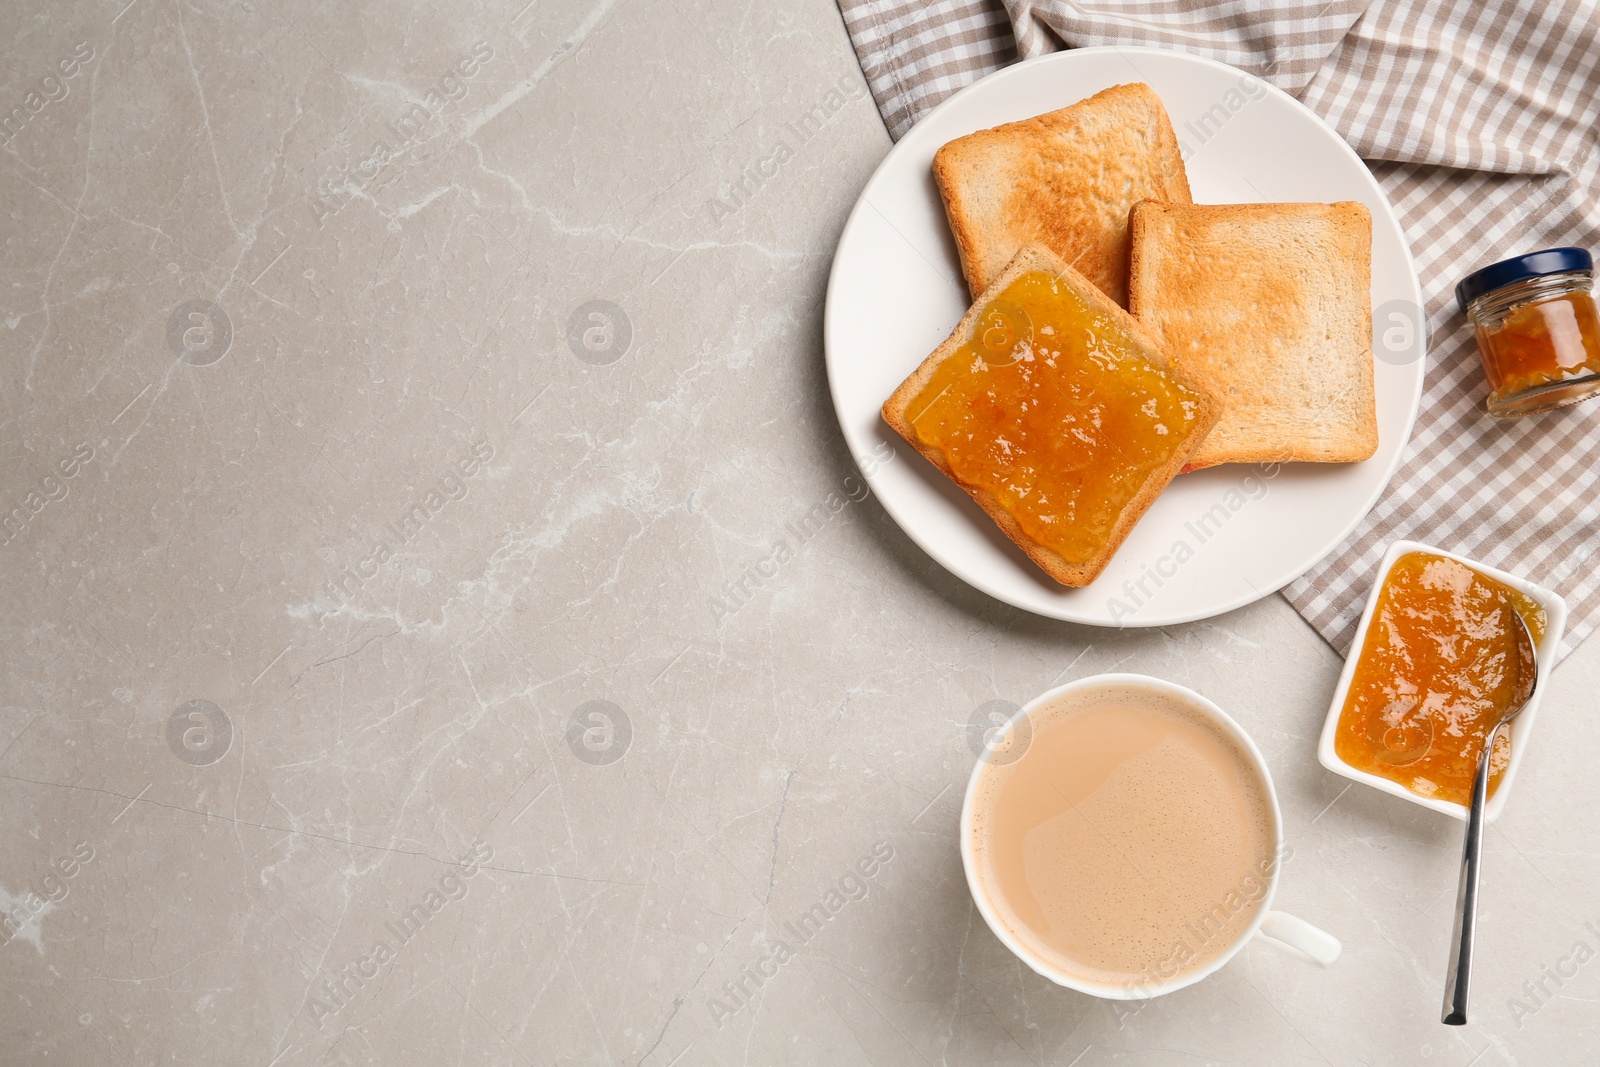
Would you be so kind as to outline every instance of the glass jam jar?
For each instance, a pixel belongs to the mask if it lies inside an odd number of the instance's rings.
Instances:
[[[1473,325],[1490,392],[1485,406],[1492,417],[1503,418],[1537,413],[1572,404],[1600,393],[1600,313],[1592,293],[1592,257],[1586,250],[1568,247],[1543,250],[1492,264],[1465,277],[1456,287],[1457,302]]]

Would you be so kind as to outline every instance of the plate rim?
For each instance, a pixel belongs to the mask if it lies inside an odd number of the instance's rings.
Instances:
[[[1041,617],[1108,629],[1138,629],[1182,624],[1217,617],[1263,599],[1286,588],[1333,552],[1371,512],[1390,486],[1408,452],[1425,386],[1427,355],[1431,342],[1425,302],[1410,242],[1390,200],[1368,164],[1328,122],[1302,102],[1265,79],[1227,63],[1175,49],[1146,46],[1103,45],[1067,49],[1012,63],[953,93],[923,117],[889,149],[862,187],[841,229],[831,261],[824,302],[823,327],[824,362],[834,414],[851,457],[873,495],[903,533],[936,564],[968,586],[1000,602]],[[1421,372],[1408,396],[1403,441],[1360,509],[1327,542],[1326,548],[1270,588],[1251,587],[1249,592],[1198,609],[1110,622],[1016,601],[1003,590],[958,568],[930,546],[913,523],[906,522],[896,505],[877,490],[877,465],[869,474],[856,452],[850,425],[841,406],[836,349],[835,287],[840,283],[840,252],[867,207],[869,198],[897,157],[911,152],[931,135],[932,120],[973,92],[1015,77],[1024,69],[1080,61],[1080,57],[1109,55],[1127,59],[1131,55],[1156,56],[1162,62],[1176,61],[1247,77],[1293,106],[1325,131],[1341,152],[1365,174],[1387,221],[1399,237],[1412,302],[1423,311]]]

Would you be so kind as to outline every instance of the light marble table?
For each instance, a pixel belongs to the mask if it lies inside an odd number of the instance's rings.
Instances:
[[[1023,615],[964,587],[919,552],[854,481],[825,386],[819,325],[830,254],[856,193],[889,147],[834,7],[824,0],[743,6],[700,0],[345,6],[294,0],[20,0],[0,12],[3,440],[0,657],[0,1057],[1,1064],[1443,1064],[1570,1064],[1594,1056],[1600,1019],[1600,865],[1594,841],[1600,643],[1588,643],[1557,671],[1511,805],[1488,839],[1474,1025],[1455,1031],[1437,1023],[1461,826],[1322,771],[1312,751],[1340,660],[1278,596],[1214,621],[1159,631],[1095,631]],[[1138,670],[1190,684],[1228,708],[1257,738],[1279,783],[1291,846],[1278,903],[1341,936],[1345,958],[1326,972],[1254,944],[1212,980],[1130,1012],[1048,985],[1004,952],[968,902],[954,836],[974,708],[1108,669]]]

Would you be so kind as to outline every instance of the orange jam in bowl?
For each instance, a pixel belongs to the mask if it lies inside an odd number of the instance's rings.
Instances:
[[[1466,277],[1457,288],[1457,300],[1473,325],[1490,392],[1485,405],[1490,415],[1504,417],[1536,413],[1571,404],[1600,393],[1600,311],[1592,294],[1592,257],[1581,248],[1549,249],[1491,265]]]
[[[1383,582],[1335,732],[1335,752],[1351,767],[1392,780],[1417,795],[1466,806],[1486,735],[1514,700],[1520,670],[1534,668],[1518,662],[1513,610],[1521,614],[1537,645],[1548,623],[1543,608],[1534,600],[1454,559],[1425,552],[1411,552],[1397,558]],[[1490,761],[1490,795],[1494,795],[1511,757],[1510,730],[1499,732]]]
[[[1122,511],[1188,439],[1200,418],[1201,396],[1152,361],[1114,318],[1089,304],[1045,270],[1022,273],[982,309],[971,336],[955,354],[945,360],[907,408],[907,418],[921,442],[940,451],[960,481],[989,490],[1029,537],[1075,564],[1093,560],[1107,545]]]

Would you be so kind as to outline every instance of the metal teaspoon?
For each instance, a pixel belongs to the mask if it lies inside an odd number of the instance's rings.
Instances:
[[[1464,845],[1452,944],[1441,1021],[1448,1026],[1466,1024],[1476,917],[1484,817],[1490,773],[1489,768],[1494,741],[1500,729],[1510,723],[1529,703],[1537,684],[1538,665],[1532,636],[1520,613],[1510,604],[1506,609],[1514,620],[1518,659],[1516,684],[1511,705],[1488,733],[1475,775]]]

